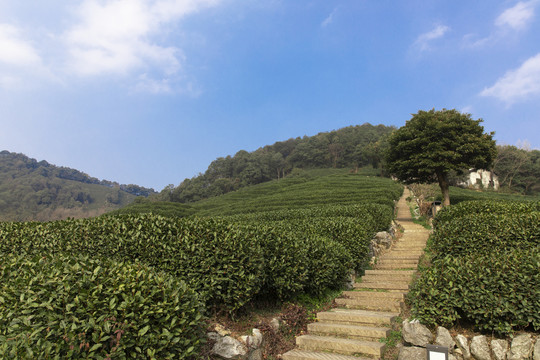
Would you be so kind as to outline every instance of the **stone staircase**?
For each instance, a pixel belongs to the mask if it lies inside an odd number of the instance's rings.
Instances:
[[[403,235],[389,251],[379,257],[373,270],[366,270],[365,275],[355,284],[353,291],[343,291],[343,297],[335,300],[339,307],[329,311],[317,313],[317,322],[308,325],[308,334],[296,338],[297,348],[282,355],[283,360],[367,360],[380,359],[386,345],[378,340],[387,337],[390,333],[392,321],[399,315],[403,301],[408,289],[429,235],[429,231],[413,222],[405,199],[411,194],[406,188],[404,194],[398,203],[397,221],[404,229]]]

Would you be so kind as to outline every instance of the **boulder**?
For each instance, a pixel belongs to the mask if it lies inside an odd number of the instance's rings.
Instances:
[[[464,360],[468,360],[471,359],[471,355],[468,340],[465,336],[461,335],[457,335],[456,338],[458,349],[461,350]]]
[[[445,328],[441,326],[439,326],[437,330],[437,335],[435,340],[435,344],[443,346],[448,347],[450,353],[454,348],[455,348],[456,344],[452,338],[452,337],[449,331]]]
[[[426,360],[427,358],[427,353],[425,348],[417,347],[402,347],[400,350],[398,357],[398,360]]]
[[[245,345],[239,341],[229,336],[225,336],[223,337],[214,332],[215,336],[209,335],[209,338],[216,341],[212,349],[212,354],[216,355],[224,359],[241,359],[248,351]]]
[[[262,349],[258,348],[260,349],[253,350],[249,355],[247,358],[247,360],[262,360],[263,358]]]
[[[255,349],[259,348],[262,344],[263,339],[263,335],[259,329],[254,328],[252,331],[252,335],[250,336],[242,336],[241,339],[247,347],[251,349]]]
[[[533,360],[540,360],[540,335],[536,340],[536,342],[534,347]]]
[[[495,339],[491,341],[491,347],[494,359],[497,360],[506,360],[507,358],[508,346],[508,342],[507,340],[499,339]]]
[[[487,339],[484,335],[477,335],[479,336],[474,336],[471,342],[470,348],[471,352],[475,359],[480,360],[491,360],[490,349]]]
[[[272,318],[272,320],[270,322],[270,326],[274,331],[278,331],[280,326],[280,320],[277,318]]]
[[[410,321],[404,320],[402,324],[402,335],[405,342],[417,346],[424,347],[432,341],[433,336],[431,332],[427,327],[423,325],[417,320]]]
[[[510,360],[517,360],[528,359],[532,356],[533,347],[532,336],[529,334],[523,334],[515,337],[512,341],[510,351],[508,358]]]

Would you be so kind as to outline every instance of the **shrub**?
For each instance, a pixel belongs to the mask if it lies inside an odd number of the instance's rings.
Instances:
[[[540,246],[527,251],[511,250],[459,257],[446,256],[422,273],[411,289],[408,297],[412,304],[412,313],[428,325],[452,326],[459,321],[473,323],[477,329],[506,335],[518,329],[531,328],[535,331],[540,331],[540,270]]]
[[[158,359],[170,358],[181,359],[193,358],[197,353],[203,333],[201,309],[198,296],[182,282],[167,274],[158,272],[144,265],[93,259],[83,255],[28,256],[1,254],[0,281],[2,289],[0,297],[0,357],[7,359],[41,358],[60,359],[72,358],[111,359],[139,358]]]

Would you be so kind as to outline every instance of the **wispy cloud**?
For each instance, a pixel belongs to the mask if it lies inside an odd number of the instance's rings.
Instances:
[[[0,87],[7,88],[26,82],[23,69],[28,69],[45,79],[72,79],[73,75],[88,79],[114,76],[121,79],[127,86],[139,91],[146,90],[152,93],[185,93],[187,86],[183,82],[186,77],[185,65],[187,58],[178,40],[169,38],[169,31],[187,16],[219,4],[225,0],[79,0],[69,5],[68,16],[58,19],[61,29],[31,29],[28,35],[16,26],[9,24],[0,24]]]
[[[532,0],[525,2],[519,2],[514,6],[507,9],[499,15],[495,21],[495,25],[502,27],[506,27],[510,28],[514,30],[521,30],[527,27],[534,17],[534,13],[535,7],[539,0]]]
[[[435,40],[441,38],[449,31],[450,31],[450,27],[443,25],[438,25],[432,30],[423,34],[419,35],[413,45],[416,48],[421,51],[424,51],[430,49],[430,44]]]
[[[33,66],[41,64],[41,58],[31,43],[23,39],[21,32],[17,27],[9,24],[0,24],[0,62],[18,67]]]
[[[505,38],[509,33],[513,33],[525,30],[535,17],[535,7],[540,1],[540,0],[532,0],[524,2],[521,1],[512,7],[506,9],[495,19],[494,23],[495,27],[489,36],[482,37],[476,34],[468,34],[463,37],[464,46],[471,48],[480,48],[486,46],[492,45]]]
[[[79,75],[88,76],[107,74],[116,74],[121,75],[130,74],[135,71],[143,71],[148,68],[159,69],[164,76],[171,77],[179,72],[185,59],[183,52],[178,47],[161,44],[154,40],[167,24],[201,9],[219,3],[215,0],[200,1],[190,0],[162,0],[156,1],[134,0],[116,0],[103,3],[97,0],[86,0],[77,8],[77,15],[79,22],[67,31],[64,37],[69,51],[69,69]]]
[[[493,86],[484,89],[480,94],[481,96],[494,97],[504,102],[509,106],[517,102],[526,100],[535,96],[540,96],[540,53],[525,61],[518,69],[508,71],[505,75],[498,80]]]
[[[322,21],[321,26],[322,28],[326,27],[331,24],[334,20],[335,15],[337,11],[337,8],[336,8]]]

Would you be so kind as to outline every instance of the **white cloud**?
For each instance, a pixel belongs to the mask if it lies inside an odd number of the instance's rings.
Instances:
[[[432,30],[428,32],[421,34],[416,40],[414,44],[415,47],[422,51],[428,50],[431,47],[429,46],[432,41],[440,38],[444,36],[450,29],[450,27],[443,25],[438,25]]]
[[[325,27],[329,25],[334,21],[334,17],[336,13],[337,9],[336,7],[322,22],[321,25],[321,27]]]
[[[75,12],[78,22],[63,34],[68,53],[68,70],[81,76],[116,75],[134,75],[137,79],[136,90],[146,89],[151,92],[157,93],[170,92],[176,77],[180,76],[185,57],[180,48],[161,43],[157,39],[166,33],[167,26],[185,16],[207,7],[216,5],[222,0],[84,0]],[[149,73],[156,74],[156,79],[150,78]]]
[[[20,30],[14,26],[7,24],[0,24],[0,62],[11,65],[20,66],[33,66],[41,64],[41,59],[37,52],[31,44],[23,39],[22,39]]]
[[[507,9],[499,15],[495,21],[495,25],[502,27],[508,27],[514,30],[521,30],[527,27],[534,17],[534,7],[539,1],[535,0],[524,2],[519,2],[514,6]]]
[[[540,95],[540,53],[525,61],[518,69],[508,71],[505,75],[498,80],[493,86],[484,89],[480,94],[482,96],[491,96],[503,101],[509,106],[516,102],[525,100],[533,96]]]

